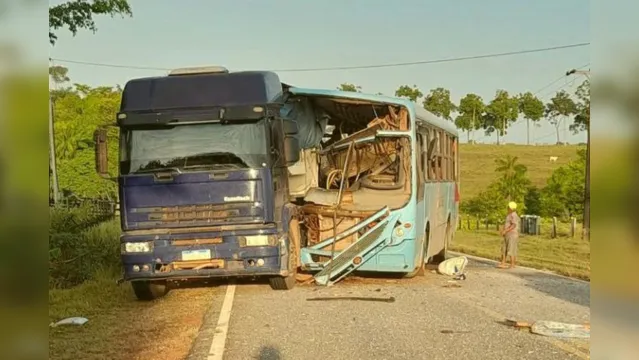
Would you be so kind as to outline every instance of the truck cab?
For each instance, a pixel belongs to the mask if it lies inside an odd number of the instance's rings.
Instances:
[[[152,300],[167,293],[169,281],[200,278],[268,276],[272,289],[290,289],[295,285],[296,257],[288,235],[290,214],[288,168],[300,160],[297,122],[281,117],[284,100],[283,85],[275,73],[266,71],[230,72],[222,67],[177,69],[166,76],[134,79],[125,85],[117,118],[119,130],[119,167],[118,180],[121,228],[121,257],[125,281],[130,281],[137,297],[142,300]],[[96,133],[96,169],[102,176],[107,177],[106,129],[98,129]]]

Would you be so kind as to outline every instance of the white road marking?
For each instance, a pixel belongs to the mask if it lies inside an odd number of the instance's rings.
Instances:
[[[224,354],[226,338],[227,338],[229,322],[233,303],[236,285],[231,282],[227,287],[226,294],[221,309],[220,314],[214,334],[207,360],[222,360]]]

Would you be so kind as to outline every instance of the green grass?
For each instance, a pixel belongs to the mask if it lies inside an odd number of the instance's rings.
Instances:
[[[586,280],[590,280],[590,243],[581,239],[580,229],[574,238],[568,236],[569,231],[567,226],[563,225],[559,229],[557,238],[553,239],[549,237],[549,228],[542,226],[542,236],[521,235],[519,242],[519,251],[518,264],[524,266],[551,271],[563,275]],[[499,260],[502,240],[495,228],[491,230],[458,230],[450,250],[495,260]]]
[[[476,145],[460,144],[460,187],[462,199],[469,199],[488,187],[495,178],[495,160],[504,154],[510,154],[517,157],[519,162],[528,167],[528,175],[533,185],[543,187],[554,170],[577,158],[577,151],[580,147],[576,145],[562,146],[495,145],[477,144]],[[548,158],[552,156],[558,156],[557,161],[551,163]]]

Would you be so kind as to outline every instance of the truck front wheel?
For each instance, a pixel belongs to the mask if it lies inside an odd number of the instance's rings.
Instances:
[[[138,300],[145,301],[151,301],[159,298],[167,294],[169,290],[166,281],[152,281],[143,280],[139,281],[132,281],[131,284],[134,292]]]

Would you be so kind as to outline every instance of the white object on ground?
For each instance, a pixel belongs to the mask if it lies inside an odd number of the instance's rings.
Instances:
[[[56,327],[60,325],[82,325],[89,321],[87,319],[83,317],[71,317],[59,321],[50,325],[52,327]]]
[[[584,325],[562,323],[551,321],[538,321],[531,325],[531,332],[539,335],[563,338],[590,338],[590,326]]]
[[[458,274],[463,274],[465,268],[469,260],[464,256],[460,256],[458,257],[450,258],[440,263],[437,270],[441,274],[451,276],[460,275]]]

